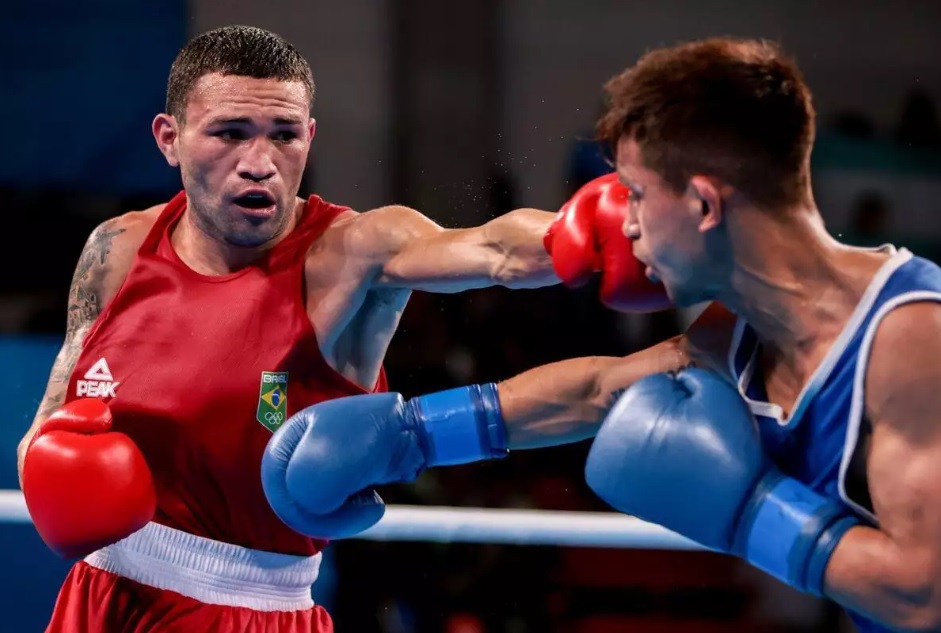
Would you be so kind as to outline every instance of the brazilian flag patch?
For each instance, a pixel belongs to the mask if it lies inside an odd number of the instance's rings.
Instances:
[[[260,391],[256,419],[264,426],[274,433],[286,419],[287,403],[287,394],[288,372],[270,372],[264,371],[261,376]]]

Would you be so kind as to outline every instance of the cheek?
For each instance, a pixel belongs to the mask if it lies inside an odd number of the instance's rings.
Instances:
[[[643,248],[654,261],[662,260],[664,253],[670,249],[671,243],[670,237],[671,231],[662,209],[650,204],[644,204],[638,209],[637,216]]]
[[[695,259],[698,246],[696,242],[697,232],[690,233],[689,228],[680,215],[667,204],[659,208],[647,207],[639,217],[644,250],[653,264],[660,267],[662,272],[671,269],[678,272],[691,266]]]
[[[206,177],[215,172],[224,171],[228,159],[231,155],[231,150],[220,144],[206,143],[188,143],[180,146],[180,156],[181,168],[195,177]]]
[[[302,146],[294,146],[287,148],[281,152],[280,167],[282,173],[294,175],[300,175],[304,170],[306,166],[307,156],[307,145]]]

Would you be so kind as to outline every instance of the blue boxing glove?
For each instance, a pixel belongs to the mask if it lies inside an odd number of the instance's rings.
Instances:
[[[411,482],[428,467],[461,464],[504,456],[508,453],[506,432],[495,384],[491,383],[459,388],[415,398],[407,402],[397,393],[366,394],[328,401],[311,406],[293,415],[270,439],[262,459],[261,472],[264,491],[273,511],[292,529],[313,537],[336,539],[356,535],[379,521],[384,514],[384,504],[372,486],[396,482]]]
[[[822,596],[825,567],[842,534],[859,523],[840,502],[823,497],[800,482],[779,472],[765,455],[755,420],[741,396],[716,373],[694,368],[674,374],[658,374],[638,381],[623,395],[607,417],[591,447],[586,466],[586,480],[590,487],[615,509],[661,525],[713,549],[737,555],[799,590]]]

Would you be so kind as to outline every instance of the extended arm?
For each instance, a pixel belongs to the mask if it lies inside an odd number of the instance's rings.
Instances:
[[[535,368],[500,383],[498,389],[510,449],[528,449],[580,441],[594,436],[605,417],[623,392],[638,380],[657,373],[677,370],[693,364],[725,373],[725,360],[736,317],[720,304],[714,303],[707,307],[685,333],[624,357],[592,357],[571,359]]]
[[[398,287],[437,292],[457,292],[469,289],[498,285],[514,288],[530,288],[550,285],[560,282],[553,271],[552,261],[543,244],[543,238],[552,222],[554,214],[533,209],[517,209],[477,227],[461,229],[444,229],[416,211],[403,207],[389,207],[371,213],[377,214],[373,219],[381,222],[391,244],[390,255],[381,265],[376,281],[377,286]]]
[[[579,441],[593,437],[620,394],[636,381],[651,374],[676,370],[691,363],[685,336],[679,336],[625,357],[592,357],[571,359],[535,368],[498,384],[497,388],[507,433],[508,448],[512,450],[537,448]]]
[[[628,208],[628,190],[618,182],[615,174],[608,174],[585,184],[555,214],[529,209],[518,209],[476,228],[445,230],[413,210],[402,207],[389,207],[362,215],[361,222],[370,229],[361,233],[368,237],[361,241],[365,251],[378,254],[374,285],[442,292],[452,292],[493,285],[521,288],[544,286],[561,281],[570,286],[580,286],[596,273],[601,273],[600,298],[604,304],[617,310],[650,312],[663,309],[671,305],[663,287],[646,279],[644,266],[634,258],[632,244],[622,231]]]

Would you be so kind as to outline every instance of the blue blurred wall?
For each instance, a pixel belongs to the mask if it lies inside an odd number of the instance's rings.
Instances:
[[[163,110],[167,76],[173,59],[187,37],[187,0],[137,0],[128,3],[117,0],[45,0],[15,4],[3,10],[3,36],[0,40],[0,59],[17,61],[5,65],[0,115],[5,122],[4,147],[17,149],[0,153],[0,186],[57,188],[130,194],[168,191],[178,186],[178,174],[167,166],[155,145],[149,124],[155,114]]]
[[[0,523],[0,553],[5,562],[0,573],[0,611],[3,615],[0,630],[26,633],[43,630],[55,601],[58,588],[70,565],[50,552],[39,538],[31,524]],[[4,421],[0,426],[0,489],[18,489],[16,467],[16,446],[29,425],[42,395],[51,366],[60,344],[60,340],[47,338],[12,338],[0,337],[0,386],[2,384]]]

